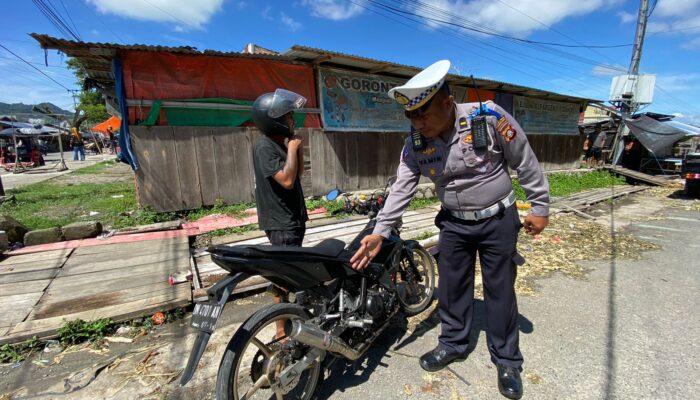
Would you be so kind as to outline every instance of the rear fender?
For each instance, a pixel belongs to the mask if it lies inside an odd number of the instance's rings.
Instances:
[[[215,301],[222,306],[222,310],[231,294],[238,284],[249,277],[251,275],[240,272],[233,275],[229,275],[218,282],[207,291],[208,295],[210,301]],[[192,378],[209,340],[211,336],[211,332],[204,331],[200,330],[198,333],[189,356],[187,364],[180,381],[181,386],[186,385]]]

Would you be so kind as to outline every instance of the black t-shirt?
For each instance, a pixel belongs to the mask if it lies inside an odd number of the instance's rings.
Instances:
[[[285,189],[274,180],[273,176],[284,167],[287,156],[287,147],[277,143],[265,135],[255,142],[253,158],[255,177],[255,195],[258,213],[258,223],[261,230],[287,230],[300,227],[304,227],[308,217],[300,180],[296,178],[292,189]]]

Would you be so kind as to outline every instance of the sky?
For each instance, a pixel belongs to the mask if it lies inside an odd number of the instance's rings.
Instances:
[[[193,46],[200,50],[241,51],[249,42],[281,53],[296,44],[423,68],[440,59],[450,59],[453,73],[490,79],[598,100],[608,100],[612,76],[626,73],[630,63],[640,0],[267,0],[20,0],[4,8],[3,29],[0,35],[0,70],[0,102],[29,104],[48,101],[70,110],[74,104],[69,89],[77,89],[72,73],[65,68],[65,56],[52,50],[46,54],[28,34],[32,32],[67,38],[40,10],[42,4],[53,8],[82,41],[175,46]],[[700,122],[700,49],[700,0],[649,0],[653,10],[649,19],[640,65],[640,73],[656,75],[655,100],[643,110],[678,115]],[[7,51],[11,51],[50,77],[46,77]]]

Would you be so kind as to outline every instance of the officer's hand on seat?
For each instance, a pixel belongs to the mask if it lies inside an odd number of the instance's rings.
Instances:
[[[543,231],[549,222],[548,216],[535,216],[530,214],[525,217],[523,225],[527,234],[534,236],[538,234]]]
[[[380,235],[376,234],[370,234],[363,238],[359,248],[350,260],[352,268],[357,271],[360,271],[366,267],[369,263],[379,252],[381,248],[381,244],[384,238]]]

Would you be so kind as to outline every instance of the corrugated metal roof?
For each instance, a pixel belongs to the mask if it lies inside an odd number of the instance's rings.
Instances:
[[[296,45],[279,55],[254,53],[226,52],[211,50],[200,51],[195,48],[187,46],[173,47],[138,44],[128,45],[109,43],[79,42],[53,37],[43,34],[32,33],[31,36],[45,49],[56,49],[71,57],[79,58],[86,66],[89,78],[96,83],[106,92],[113,92],[114,77],[111,71],[111,60],[121,51],[135,51],[164,52],[191,55],[207,55],[225,57],[272,60],[291,63],[304,63],[357,70],[367,73],[409,78],[417,73],[421,68],[353,55]],[[514,84],[478,78],[474,78],[479,89],[491,90],[549,100],[579,103],[592,102],[602,103],[603,101],[561,94]],[[448,81],[452,84],[466,87],[471,86],[471,79],[466,76],[448,74]]]
[[[285,62],[293,62],[293,59],[282,55],[264,54],[250,54],[238,52],[225,52],[214,50],[205,50],[201,51],[193,47],[187,46],[174,47],[153,45],[138,44],[126,45],[111,43],[87,42],[79,42],[53,37],[43,34],[31,33],[30,35],[45,49],[56,49],[72,57],[109,57],[110,59],[120,51],[126,50],[131,51],[164,52],[180,54],[203,55],[209,55],[225,57],[263,59],[270,59]]]
[[[395,63],[320,49],[296,45],[281,54],[318,65],[342,67],[348,67],[365,72],[408,78],[419,72],[422,68]],[[478,89],[495,90],[502,92],[550,100],[580,103],[585,102],[603,102],[598,100],[572,96],[514,84],[474,77]],[[449,74],[448,81],[452,84],[463,86],[471,86],[471,77]]]

